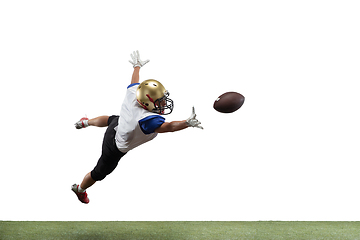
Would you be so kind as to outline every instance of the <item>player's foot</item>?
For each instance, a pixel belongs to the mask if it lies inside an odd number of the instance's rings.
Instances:
[[[71,188],[73,192],[77,195],[78,199],[83,203],[88,204],[89,202],[89,197],[88,199],[86,191],[85,191],[82,193],[78,191],[78,189],[79,185],[75,184],[71,186],[73,187]]]
[[[85,128],[89,126],[88,124],[88,120],[90,120],[86,117],[81,118],[78,122],[77,122],[74,124],[77,129]]]

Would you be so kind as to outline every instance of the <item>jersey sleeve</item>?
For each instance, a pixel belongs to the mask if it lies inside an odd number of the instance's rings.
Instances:
[[[130,84],[127,88],[128,89],[134,86],[137,86],[141,84],[139,83],[132,83],[134,84]]]
[[[165,118],[159,115],[152,115],[139,120],[139,123],[140,127],[144,134],[150,134],[155,132],[155,128],[156,129],[162,125],[165,121]]]

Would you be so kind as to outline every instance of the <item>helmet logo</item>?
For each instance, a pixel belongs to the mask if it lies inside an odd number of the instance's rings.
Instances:
[[[154,102],[154,100],[149,96],[151,95],[147,94],[146,95],[153,104]]]

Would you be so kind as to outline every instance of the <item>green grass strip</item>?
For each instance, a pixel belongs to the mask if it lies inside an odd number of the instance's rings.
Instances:
[[[360,239],[360,222],[279,222],[275,221],[253,222],[194,222],[190,221],[168,222],[28,222],[0,221],[0,240],[7,240],[14,239],[18,240],[67,239],[75,240],[82,239],[87,240],[98,239],[115,240],[124,239],[128,240],[133,239],[144,239],[148,240],[157,239],[175,240],[190,239],[219,239],[223,240],[230,239],[257,239],[265,240],[270,239],[309,240],[313,239],[320,240],[339,239],[343,240],[350,239],[348,240]]]

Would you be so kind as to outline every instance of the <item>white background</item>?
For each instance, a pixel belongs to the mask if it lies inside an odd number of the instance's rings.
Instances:
[[[0,73],[1,83],[0,220],[287,220],[360,220],[359,125],[360,33],[360,10],[358,1],[228,1],[1,1],[0,6]],[[100,155],[104,128],[75,129],[73,124],[86,114],[90,118],[102,115],[118,114],[133,70],[129,62],[131,51],[139,49],[142,59],[152,60],[140,71],[140,80],[155,78],[164,84],[175,103],[174,111],[166,121],[183,120],[190,116],[193,104],[205,130],[187,129],[181,132],[161,134],[154,140],[130,152],[122,159],[117,169],[103,181],[88,189],[90,204],[81,204],[70,189],[72,183],[80,183],[86,173],[92,170]],[[246,99],[242,108],[233,114],[220,114],[211,108],[214,101],[221,93],[235,91],[243,94]]]

